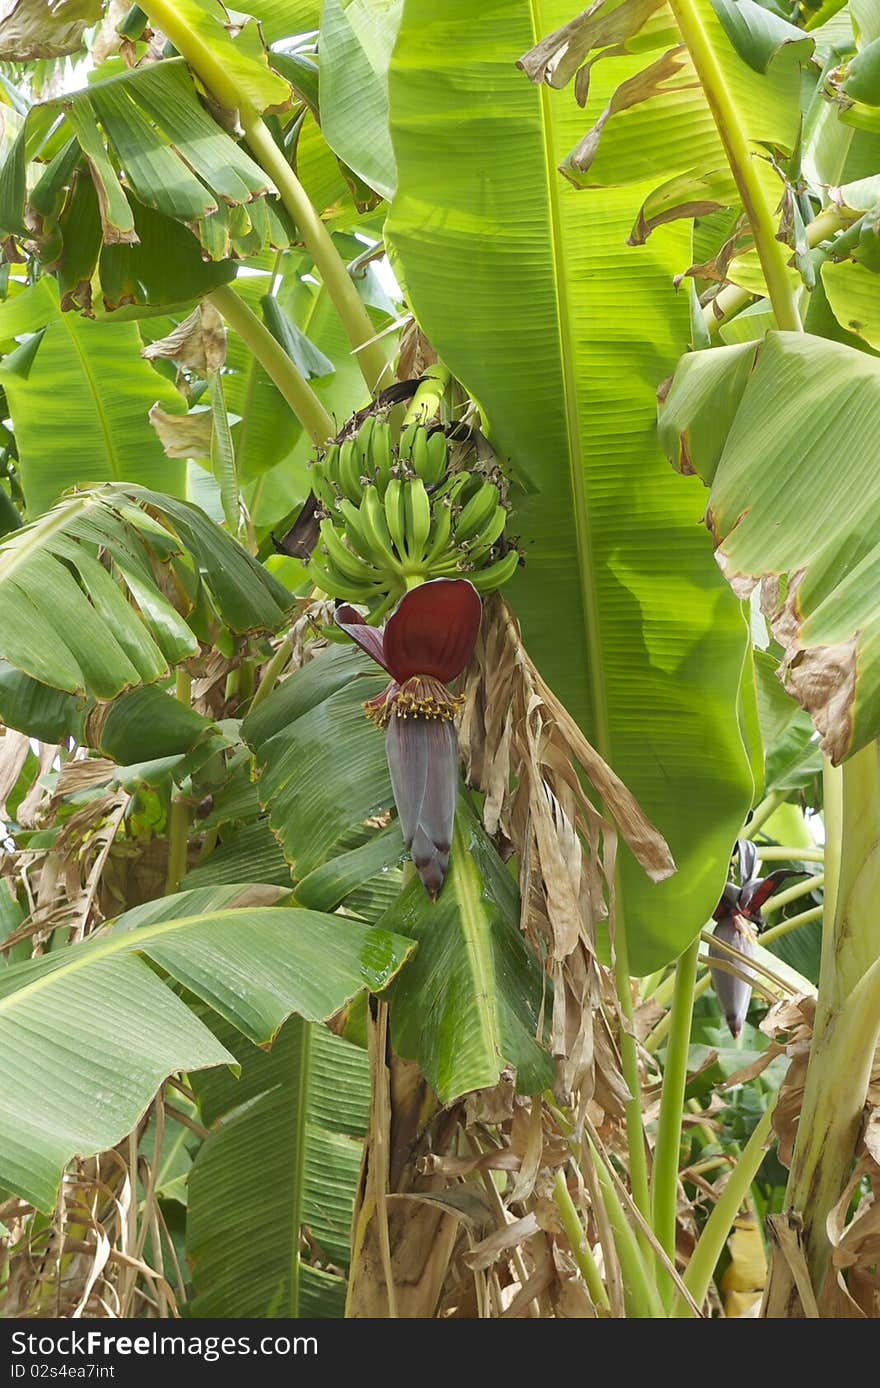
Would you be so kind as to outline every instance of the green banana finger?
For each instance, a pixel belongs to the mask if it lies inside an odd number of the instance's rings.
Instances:
[[[359,505],[363,490],[363,484],[360,479],[362,470],[356,439],[346,439],[341,446],[339,458],[339,485],[344,495],[355,505]]]
[[[313,555],[307,569],[308,576],[317,587],[330,595],[352,602],[366,604],[376,596],[376,588],[352,583],[345,579],[324,556],[317,558]]]
[[[416,420],[405,427],[401,434],[398,449],[400,458],[404,460],[412,460],[416,441],[420,433],[424,435],[424,429]]]
[[[507,512],[503,506],[498,504],[493,515],[487,524],[474,538],[469,547],[468,552],[470,559],[476,561],[486,554],[498,540],[503,532],[507,521]]]
[[[345,546],[330,520],[323,520],[320,526],[320,534],[321,542],[326,548],[328,558],[343,577],[355,584],[369,585],[381,579],[374,566],[366,563]]]
[[[463,490],[472,479],[472,474],[461,471],[447,477],[446,481],[437,486],[432,493],[432,501],[436,503],[440,499],[447,498],[451,501],[455,501]]]
[[[344,519],[346,536],[351,545],[367,563],[380,567],[384,566],[385,558],[383,550],[373,544],[369,529],[364,522],[363,508],[356,507],[345,497],[339,504],[339,511]]]
[[[468,572],[467,577],[479,593],[491,592],[500,587],[512,577],[519,565],[520,559],[518,551],[512,550],[501,559],[484,569]]]
[[[311,479],[311,485],[314,493],[328,511],[333,512],[337,503],[337,497],[332,484],[317,466],[312,470]]]
[[[424,478],[428,465],[428,458],[427,435],[425,430],[422,426],[418,426],[413,439],[410,452],[410,459],[413,469],[418,476]]]
[[[371,475],[371,444],[377,420],[374,415],[368,415],[361,425],[356,436],[356,444],[359,461],[360,473],[366,475]]]
[[[389,470],[392,462],[392,442],[390,426],[386,420],[375,420],[371,438],[368,470],[370,474],[383,470]]]
[[[425,566],[431,566],[437,561],[447,548],[449,544],[451,532],[451,507],[442,503],[433,509],[435,517],[430,536],[430,546],[425,557]]]
[[[407,552],[405,546],[405,523],[403,485],[398,478],[391,478],[388,483],[384,499],[384,507],[388,528],[399,557],[405,559]]]
[[[455,524],[455,536],[457,541],[467,540],[478,534],[492,517],[498,502],[498,490],[492,482],[484,482],[462,509]]]
[[[419,477],[404,484],[405,494],[406,543],[408,556],[411,561],[418,564],[423,560],[431,528],[431,504],[424,484]]]
[[[420,473],[427,486],[434,486],[440,482],[446,471],[448,463],[448,444],[445,434],[439,429],[433,432],[427,439],[427,459],[426,470]]]
[[[340,448],[339,444],[330,444],[326,449],[323,457],[317,465],[324,475],[329,481],[339,483],[339,470]]]
[[[387,521],[385,510],[375,486],[369,486],[364,489],[364,494],[360,509],[360,526],[377,553],[381,553],[383,557],[382,562],[386,568],[398,574],[401,570],[401,564],[394,552],[392,540]]]

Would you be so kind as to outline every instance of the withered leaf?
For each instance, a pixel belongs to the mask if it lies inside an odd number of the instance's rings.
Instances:
[[[151,343],[143,348],[141,355],[148,360],[162,358],[174,360],[179,367],[194,371],[203,376],[222,367],[226,356],[226,330],[220,314],[210,302],[203,300],[196,309],[165,337]]]
[[[202,408],[186,414],[171,414],[156,403],[149,412],[149,420],[156,432],[167,456],[179,458],[204,458],[210,456],[213,420],[212,411]]]

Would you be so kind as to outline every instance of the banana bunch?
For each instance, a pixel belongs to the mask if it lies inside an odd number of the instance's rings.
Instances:
[[[519,551],[502,543],[508,516],[505,479],[500,472],[452,470],[447,437],[440,429],[430,433],[422,424],[408,424],[395,446],[388,421],[370,414],[353,435],[331,445],[312,464],[312,488],[322,507],[318,542],[309,564],[310,577],[328,594],[373,608],[389,606],[414,584],[438,577],[466,576],[482,594],[498,588],[512,576],[520,561]]]

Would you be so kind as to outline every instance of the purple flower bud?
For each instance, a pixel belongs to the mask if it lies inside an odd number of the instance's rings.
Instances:
[[[410,716],[396,708],[391,711],[386,731],[386,751],[392,786],[404,841],[426,890],[436,900],[447,870],[451,845],[458,784],[458,754],[455,728],[450,718]]]
[[[738,1038],[747,1013],[752,991],[750,983],[722,969],[709,966],[715,991],[733,1037]],[[757,941],[744,917],[737,913],[724,916],[715,926],[713,936],[724,944],[729,945],[751,958],[756,957]],[[722,948],[716,948],[710,944],[709,955],[725,963],[742,968],[742,973],[754,977],[753,973]]]

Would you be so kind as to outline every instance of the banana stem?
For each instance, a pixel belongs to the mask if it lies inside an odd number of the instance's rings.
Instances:
[[[560,1217],[576,1263],[585,1281],[591,1298],[596,1306],[607,1311],[609,1307],[609,1300],[583,1226],[567,1185],[563,1171],[558,1170],[554,1180],[553,1197],[559,1211]]]
[[[147,0],[142,7],[155,27],[162,31],[221,105],[229,110],[238,112],[248,145],[259,163],[272,180],[282,201],[295,222],[306,248],[313,258],[351,344],[368,388],[375,393],[387,368],[383,347],[375,338],[375,330],[346,267],[328,232],[282,152],[275,143],[256,106],[243,95],[223,61],[221,43],[215,47],[190,25],[173,0]],[[218,36],[226,37],[218,22]]]
[[[643,1254],[641,1245],[632,1228],[617,1194],[610,1174],[593,1142],[588,1137],[586,1145],[596,1173],[604,1207],[612,1229],[624,1286],[624,1298],[628,1316],[635,1318],[663,1318],[664,1314],[659,1294],[650,1274],[648,1261]]]
[[[661,1104],[655,1147],[652,1177],[653,1227],[656,1238],[672,1263],[675,1257],[679,1170],[682,1116],[687,1075],[687,1062],[700,939],[699,934],[677,961],[675,976],[676,981],[670,1015],[670,1030],[662,1083]]]
[[[214,291],[209,298],[228,324],[235,330],[275,384],[295,415],[316,445],[320,446],[336,434],[336,424],[295,364],[259,318],[240,297],[231,285],[225,285]]]
[[[703,317],[710,335],[716,334],[721,326],[748,304],[754,297],[751,291],[732,283],[725,286],[703,309]],[[805,237],[809,247],[813,248],[848,224],[837,208],[825,208],[805,227]]]
[[[620,1046],[623,1075],[631,1097],[625,1104],[625,1115],[630,1181],[634,1203],[647,1222],[651,1220],[651,1206],[642,1111],[640,1095],[641,1091],[637,1045],[634,1028],[634,1015],[630,981],[626,935],[622,921],[618,918],[614,939],[614,973],[618,1002],[622,1019],[620,1031]],[[640,1232],[639,1243],[641,1253],[647,1259],[650,1255],[650,1245]]]
[[[319,217],[301,184],[258,113],[242,111],[241,117],[247,143],[263,168],[271,177],[286,208],[295,221],[306,248],[312,256],[353,350],[368,389],[373,393],[379,389],[388,370],[388,364],[382,343],[376,339],[376,333],[366,309],[326,227]]]
[[[790,918],[762,933],[759,941],[764,945],[789,933],[795,929],[823,917],[827,908],[823,905],[819,905]]]
[[[787,252],[776,238],[776,228],[772,209],[758,180],[752,154],[723,72],[696,0],[670,0],[670,7],[687,47],[721,140],[749,222],[778,328],[798,332],[803,331],[797,305],[797,291],[791,282],[786,262]]]
[[[403,421],[404,426],[416,422],[426,425],[438,413],[443,396],[449,384],[451,377],[449,369],[437,362],[426,370],[405,414]]]
[[[760,1119],[746,1145],[702,1231],[684,1276],[684,1283],[698,1305],[705,1299],[717,1263],[741,1206],[745,1201],[752,1183],[764,1157],[770,1132],[775,1098]],[[677,1294],[671,1315],[676,1319],[693,1315],[691,1309],[681,1296]]]

